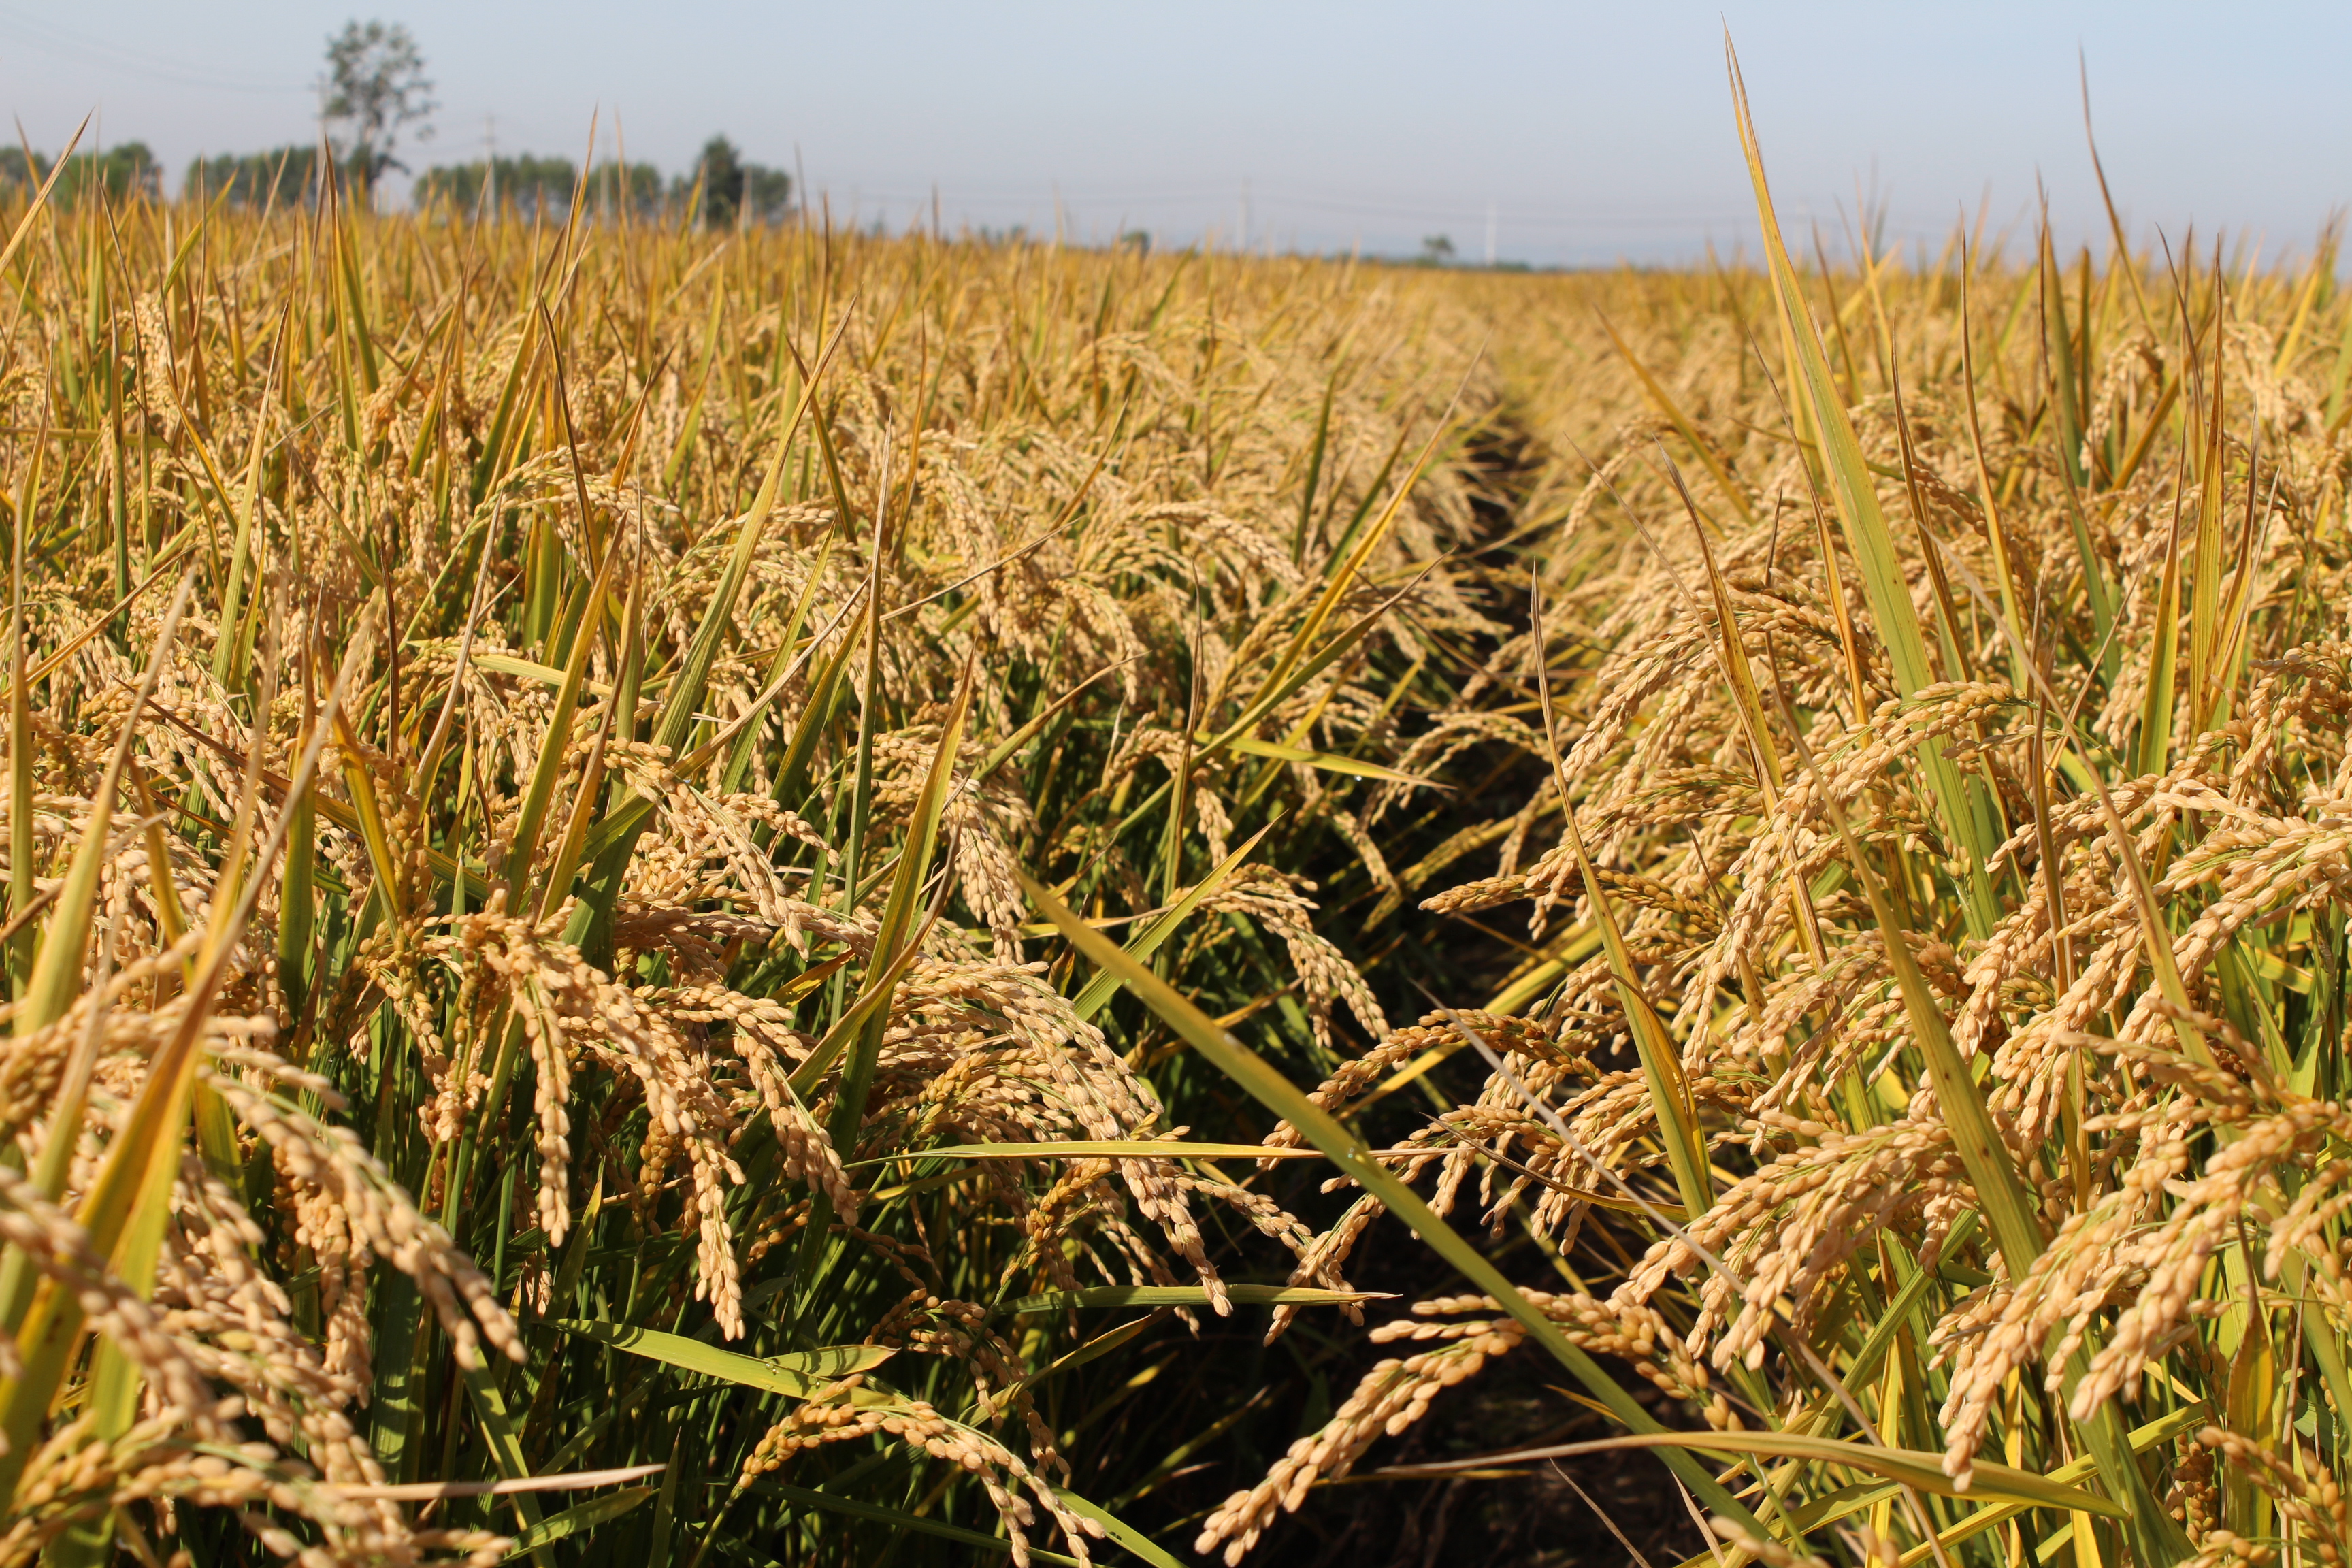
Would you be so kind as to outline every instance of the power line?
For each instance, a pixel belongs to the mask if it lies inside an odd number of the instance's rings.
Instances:
[[[0,27],[32,48],[81,64],[167,84],[230,92],[266,94],[308,92],[308,85],[250,77],[227,75],[187,68],[185,64],[86,37],[7,5],[0,5]]]

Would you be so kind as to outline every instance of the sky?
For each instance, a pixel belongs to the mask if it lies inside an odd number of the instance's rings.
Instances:
[[[1192,0],[1182,5],[876,0],[845,5],[723,0],[356,0],[415,35],[437,87],[432,137],[399,146],[411,167],[518,152],[579,157],[596,117],[600,160],[621,134],[629,157],[679,171],[709,135],[724,132],[753,160],[791,171],[841,219],[899,229],[912,220],[1048,233],[1094,244],[1141,228],[1157,242],[1409,255],[1443,234],[1460,258],[1554,266],[1672,263],[1753,242],[1755,222],[1725,84],[1724,33],[1737,45],[1784,224],[1817,223],[1834,251],[1865,204],[1891,238],[1931,247],[1981,209],[1988,237],[2025,232],[2044,187],[2061,240],[2101,242],[2106,226],[2084,140],[2078,58],[2087,67],[2100,154],[2136,245],[2224,230],[2276,256],[2305,253],[2328,215],[2352,199],[2352,7],[2293,5],[1920,3],[1402,0]],[[311,141],[324,40],[353,14],[352,0],[79,0],[71,6],[0,0],[0,98],[36,148],[54,153],[88,110],[106,143],[144,140],[176,178],[191,157]]]

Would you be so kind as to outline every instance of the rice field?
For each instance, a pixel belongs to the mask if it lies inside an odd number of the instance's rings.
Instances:
[[[575,204],[572,219],[9,195],[0,445],[10,569],[0,1172],[0,1561],[90,1563],[2325,1563],[2346,1553],[2345,1016],[2347,457],[2352,330],[2332,237],[2284,268],[2196,238],[2115,259],[1963,231],[1938,253],[1784,240],[1742,107],[1762,243],[1706,269],[1538,276],[787,226],[719,232]]]

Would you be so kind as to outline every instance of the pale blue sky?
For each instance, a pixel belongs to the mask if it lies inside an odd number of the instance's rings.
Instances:
[[[2222,226],[2298,250],[2352,189],[2352,7],[2308,5],[1774,3],[1423,3],[964,4],[614,3],[610,0],[0,0],[0,98],[37,147],[55,150],[86,109],[100,109],[106,140],[145,139],[176,173],[191,155],[307,140],[322,38],[355,11],[408,24],[438,79],[437,135],[403,151],[416,164],[478,155],[491,124],[500,150],[578,155],[594,109],[625,132],[629,154],[677,169],[711,132],[725,130],[756,160],[803,170],[837,212],[900,226],[938,191],[945,222],[1066,227],[1083,239],[1142,226],[1163,241],[1235,237],[1246,210],[1252,244],[1404,252],[1441,231],[1471,260],[1484,252],[1490,210],[1500,256],[1541,264],[1675,259],[1754,233],[1723,77],[1722,28],[1738,42],[1783,215],[1835,227],[1874,178],[1896,236],[1934,238],[1990,190],[1994,229],[2021,218],[2043,179],[2063,234],[2104,232],[2079,120],[2075,50],[2087,52],[2102,155],[2137,237]]]

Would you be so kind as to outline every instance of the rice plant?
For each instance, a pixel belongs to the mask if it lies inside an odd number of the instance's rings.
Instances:
[[[8,1019],[0,1474],[6,1561],[617,1562],[914,1561],[1171,1559],[1083,1489],[1091,1426],[1134,1396],[1114,1351],[1207,1317],[1352,1307],[1320,1233],[1201,1152],[1161,1152],[1223,1086],[1066,963],[1017,881],[1032,867],[1136,958],[1227,1012],[1280,1019],[1305,1077],[1389,1032],[1362,972],[1317,925],[1312,866],[1355,865],[1392,908],[1406,898],[1361,820],[1368,803],[1433,797],[1433,779],[1397,766],[1442,663],[1497,637],[1455,552],[1485,531],[1462,450],[1496,403],[1470,312],[1358,270],[831,234],[377,216],[316,208],[25,204],[9,244]]]
[[[1580,300],[1617,365],[1612,427],[1594,428],[1588,386],[1549,424],[1572,502],[1528,551],[1528,632],[1495,655],[1541,770],[1524,816],[1551,842],[1427,900],[1456,917],[1529,905],[1522,971],[1494,998],[1459,997],[1330,1077],[1315,1094],[1252,1082],[1288,1123],[1271,1142],[1324,1147],[1367,1214],[1387,1210],[1440,1249],[1469,1285],[1393,1314],[1370,1336],[1392,1347],[1321,1426],[1207,1517],[1196,1545],[1234,1563],[1319,1484],[1366,1470],[1401,1484],[1645,1448],[1712,1537],[1692,1563],[2339,1563],[2347,1548],[2344,1257],[2346,861],[2346,391],[2352,345],[2332,232],[2296,267],[2267,270],[2195,239],[2064,262],[2048,235],[2005,264],[1963,231],[1932,265],[1867,247],[1844,268],[1801,265],[1780,226],[1735,64],[1732,89],[1762,228],[1762,268],[1622,284]],[[1424,1465],[1378,1466],[1379,1447],[1501,1364],[1589,1410],[1586,1436]],[[1444,1051],[1475,1064],[1472,1091],[1390,1148],[1348,1125],[1355,1104],[1402,1068]],[[1510,1277],[1449,1227],[1448,1215],[1520,1243]],[[1669,1395],[1670,1423],[1622,1397],[1628,1372]],[[1211,1051],[1214,1026],[1160,996]]]
[[[2341,1562],[2352,1528],[2343,1500],[2346,791],[2345,515],[2352,326],[2333,241],[2281,268],[2189,235],[2096,259],[1961,230],[1937,258],[1781,228],[1734,68],[1762,264],[1545,278],[786,227],[725,234],[574,199],[570,220],[155,199],[27,182],[7,197],[0,454],[9,555],[0,1226],[0,1560],[95,1563],[1084,1563],[1305,1553],[1320,1508],[1439,1480],[1647,1466],[1674,1549],[1696,1564]],[[1557,1414],[1541,1442],[1397,1455],[1507,1383]],[[1537,1560],[1593,1560],[1588,1526]]]

